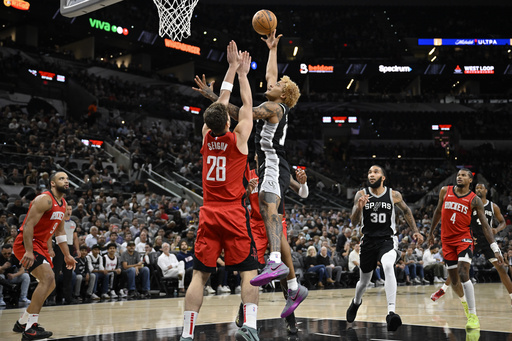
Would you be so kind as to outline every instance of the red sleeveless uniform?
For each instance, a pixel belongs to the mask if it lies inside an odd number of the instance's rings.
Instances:
[[[45,191],[41,195],[46,194],[52,201],[52,205],[51,209],[45,212],[33,229],[33,251],[38,253],[45,257],[49,264],[53,267],[50,256],[48,252],[47,242],[54,233],[56,229],[63,219],[66,209],[66,202],[64,198],[62,198],[62,203],[59,203],[55,198],[50,191]],[[20,232],[16,238],[13,247],[13,252],[20,262],[26,251],[23,242],[23,229],[32,207],[33,202],[32,200],[27,214],[20,229]]]
[[[221,136],[214,136],[210,130],[205,136],[201,150],[203,158],[203,205],[200,210],[199,223],[196,241],[194,247],[196,259],[201,263],[193,267],[203,271],[211,272],[215,271],[217,258],[224,248],[226,268],[243,271],[257,269],[257,255],[249,224],[249,215],[244,203],[246,191],[243,181],[247,162],[247,155],[241,153],[236,144],[236,134],[228,132]]]
[[[470,227],[472,214],[471,203],[476,195],[472,190],[467,194],[461,197],[457,196],[453,189],[453,186],[448,186],[444,200],[441,213],[441,237],[443,253],[443,257],[447,260],[453,261],[457,261],[460,252],[467,249],[473,250],[473,241]]]

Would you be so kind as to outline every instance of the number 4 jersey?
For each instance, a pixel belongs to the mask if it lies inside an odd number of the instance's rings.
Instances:
[[[385,187],[385,191],[378,196],[371,192],[369,188],[363,189],[364,193],[369,195],[369,199],[363,208],[362,217],[362,232],[364,236],[373,237],[387,237],[395,235],[396,233],[394,205],[392,197],[392,189]]]
[[[215,136],[210,130],[205,136],[201,152],[203,159],[202,179],[203,183],[203,193],[204,203],[213,202],[220,202],[241,201],[246,191],[243,183],[244,173],[246,169],[247,155],[241,153],[236,145],[237,137],[233,132],[228,132],[220,136]]]
[[[472,242],[472,237],[470,227],[472,214],[471,203],[476,195],[474,192],[470,191],[465,195],[460,197],[455,193],[452,186],[448,186],[442,207],[441,218],[441,237],[443,243]]]

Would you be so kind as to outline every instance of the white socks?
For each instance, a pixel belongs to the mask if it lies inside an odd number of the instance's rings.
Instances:
[[[274,261],[276,263],[281,263],[281,252],[271,252],[269,258],[270,261]]]
[[[250,303],[246,303],[248,304],[244,304],[244,322],[243,324],[250,328],[257,329],[257,315],[258,307],[256,304]]]
[[[467,301],[470,315],[471,314],[476,314],[476,302],[474,292],[474,288],[472,283],[471,280],[466,281],[468,282],[462,283],[462,284]]]
[[[445,284],[444,283],[441,289],[446,293],[449,288],[450,287]]]
[[[27,330],[31,328],[33,324],[37,323],[38,321],[39,314],[29,314],[27,321],[26,327],[25,330]]]
[[[24,324],[26,324],[28,320],[30,314],[25,310],[21,317],[19,318],[18,322],[23,325]]]
[[[293,290],[294,291],[298,289],[298,285],[297,280],[298,279],[294,278],[290,280],[287,280],[287,285],[289,290]]]
[[[187,338],[193,338],[194,331],[195,325],[197,318],[198,312],[190,311],[185,311],[184,314],[184,325],[182,333],[182,337]]]

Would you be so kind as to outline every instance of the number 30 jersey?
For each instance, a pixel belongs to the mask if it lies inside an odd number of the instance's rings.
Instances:
[[[441,238],[443,243],[447,242],[452,243],[463,241],[472,241],[472,237],[470,227],[472,214],[471,203],[476,195],[474,192],[470,191],[466,195],[459,197],[453,190],[453,186],[448,186],[446,194],[442,205],[441,218]]]
[[[362,232],[364,236],[373,237],[389,237],[396,234],[395,218],[394,205],[392,197],[392,189],[384,186],[385,190],[381,195],[377,196],[370,191],[370,188],[363,189],[364,193],[369,195],[369,199],[363,208],[362,217]]]
[[[232,132],[228,132],[220,136],[215,136],[210,130],[205,136],[201,150],[203,158],[202,178],[204,203],[213,202],[241,202],[246,192],[243,182],[247,161],[247,155],[241,153],[236,145],[237,141],[236,135]]]

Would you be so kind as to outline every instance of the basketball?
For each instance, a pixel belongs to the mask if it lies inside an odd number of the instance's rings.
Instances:
[[[258,34],[263,35],[268,35],[272,33],[276,29],[277,25],[277,19],[274,13],[270,10],[262,9],[255,13],[252,20],[252,25],[254,29]]]

